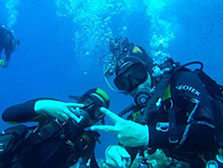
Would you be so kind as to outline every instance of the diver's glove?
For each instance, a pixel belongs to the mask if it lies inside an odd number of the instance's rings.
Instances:
[[[75,109],[80,108],[84,106],[83,104],[75,103],[67,103],[54,100],[38,100],[35,104],[34,109],[37,114],[45,113],[51,116],[56,118],[61,121],[65,121],[69,118],[71,118],[75,120],[76,122],[77,118],[77,117],[74,113],[73,114],[71,109]]]
[[[112,145],[108,147],[107,148],[105,152],[106,161],[106,165],[107,164],[109,168],[128,168],[130,166],[131,162],[131,157],[124,147],[123,147],[119,145]]]
[[[103,107],[99,109],[113,121],[115,125],[114,126],[110,125],[96,125],[89,128],[93,131],[103,131],[113,133],[115,133],[117,138],[122,145],[131,147],[135,147],[148,146],[149,138],[149,130],[147,125],[143,125],[132,121],[123,119],[119,117],[119,116],[105,108],[103,108]]]

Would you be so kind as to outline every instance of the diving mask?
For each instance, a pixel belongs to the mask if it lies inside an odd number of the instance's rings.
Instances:
[[[132,62],[128,64],[127,64],[122,68],[120,70],[114,80],[114,82],[116,86],[119,90],[127,91],[130,92],[137,88],[139,85],[146,81],[148,77],[147,70],[146,66],[141,62]]]
[[[88,91],[83,95],[79,97],[70,96],[70,98],[72,98],[76,99],[78,103],[84,104],[84,107],[70,110],[80,119],[77,119],[77,120],[73,122],[79,125],[79,126],[86,127],[91,125],[97,122],[102,119],[103,119],[104,115],[100,110],[101,107],[109,108],[109,98],[107,94],[102,90],[98,88],[95,89],[92,89]]]

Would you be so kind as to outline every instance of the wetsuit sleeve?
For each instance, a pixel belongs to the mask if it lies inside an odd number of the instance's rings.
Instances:
[[[14,105],[8,108],[4,111],[2,115],[2,119],[6,122],[13,124],[21,123],[26,122],[34,121],[38,121],[38,118],[41,116],[37,114],[34,109],[35,103],[39,100],[43,100],[48,99],[50,98],[44,98],[42,99],[37,99],[31,100],[27,102],[20,104]],[[49,99],[52,100],[56,100],[54,99]]]
[[[186,127],[181,126],[177,126],[176,131],[177,131],[177,135],[179,138],[179,142],[176,144],[171,144],[169,141],[169,136],[168,132],[163,132],[159,131],[154,127],[150,126],[149,128],[150,138],[149,143],[149,147],[153,148],[166,149],[171,148],[176,146],[174,145],[181,145],[181,149],[185,149],[187,150],[196,152],[197,151],[202,151],[209,150],[214,147],[215,143],[214,135],[216,131],[212,128],[206,125],[193,124]],[[187,127],[190,127],[187,135],[184,135],[185,131]]]
[[[176,120],[175,131],[178,138],[178,143],[173,144],[169,142],[170,133],[169,129],[168,131],[161,130],[156,127],[156,125],[148,125],[149,129],[149,147],[156,148],[169,148],[176,145],[180,145],[190,151],[203,150],[210,149],[210,145],[215,143],[214,137],[215,132],[213,124],[214,118],[213,112],[213,108],[208,95],[207,91],[202,83],[198,77],[194,74],[190,72],[181,72],[174,77],[174,82],[172,83],[171,98],[174,102],[175,112],[174,110]],[[197,109],[195,104],[193,101],[197,102]],[[167,121],[168,123],[168,116]]]

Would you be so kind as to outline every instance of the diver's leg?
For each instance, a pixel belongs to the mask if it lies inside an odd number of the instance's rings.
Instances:
[[[8,64],[11,56],[11,52],[9,51],[5,51],[5,62],[2,58],[1,60],[3,61],[3,65],[2,66],[6,68],[7,66],[8,68]]]
[[[0,48],[0,66],[3,66],[4,64],[4,60],[2,58],[2,50],[4,49]]]

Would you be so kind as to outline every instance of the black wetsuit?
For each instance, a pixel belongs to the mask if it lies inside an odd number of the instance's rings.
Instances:
[[[149,138],[148,147],[155,149],[163,149],[168,156],[191,163],[191,165],[198,168],[206,166],[202,159],[207,161],[215,157],[216,147],[216,113],[213,105],[213,101],[210,97],[208,92],[197,75],[186,70],[184,71],[178,72],[173,75],[166,89],[166,92],[164,96],[162,101],[162,105],[160,109],[150,117],[148,124],[149,132]],[[174,130],[169,127],[165,127],[165,124],[170,124],[170,117],[169,109],[173,109],[171,111],[174,115],[171,116],[175,118]],[[171,136],[177,137],[178,142],[174,142],[170,141]],[[130,149],[130,153],[134,153],[135,150]],[[139,116],[138,122],[140,122],[140,118]],[[137,121],[137,118],[133,119]]]
[[[5,110],[2,115],[3,120],[7,122],[18,123],[33,121],[39,122],[38,127],[28,127],[23,139],[20,143],[16,145],[18,149],[15,149],[14,154],[6,159],[10,158],[3,167],[20,168],[63,168],[61,167],[67,168],[71,166],[78,161],[79,158],[82,158],[83,165],[89,163],[89,167],[96,168],[98,167],[94,155],[94,151],[96,140],[99,135],[95,132],[87,131],[73,124],[72,120],[68,120],[64,125],[51,117],[46,115],[42,115],[38,116],[34,109],[35,102],[40,99],[36,99],[25,103],[12,106]]]
[[[4,48],[5,52],[6,60],[8,62],[10,58],[11,53],[12,53],[15,48],[15,38],[12,32],[7,28],[1,25],[0,26],[0,57],[1,59],[1,54]]]

